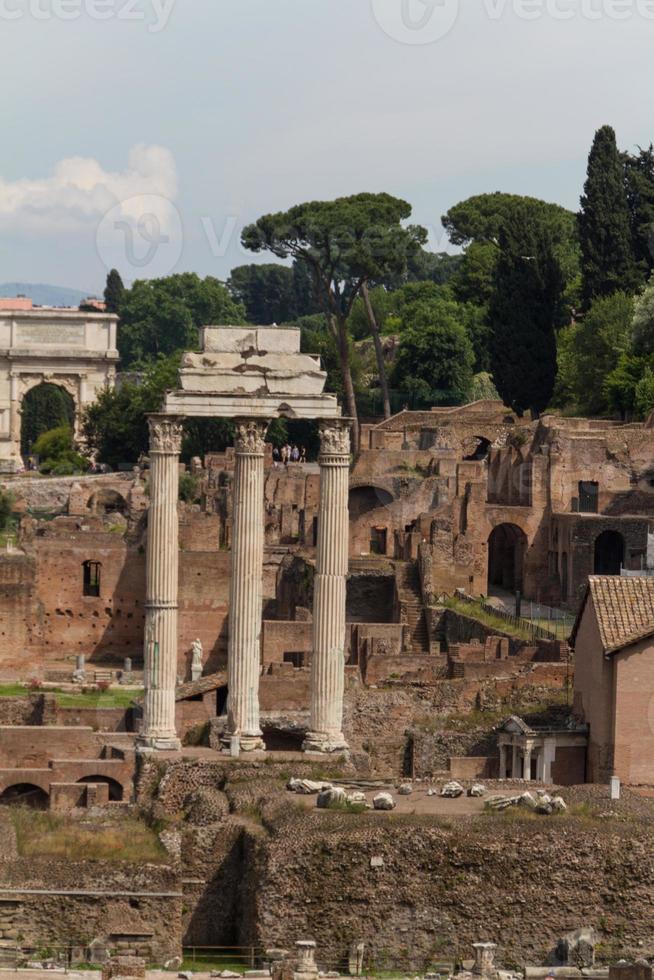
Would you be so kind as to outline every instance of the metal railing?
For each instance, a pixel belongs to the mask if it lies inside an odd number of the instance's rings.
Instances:
[[[479,598],[471,596],[461,589],[457,589],[455,593],[456,598],[497,618],[528,635],[529,639],[560,640],[568,640],[571,631],[572,619],[562,611],[562,618],[555,618],[550,615],[544,616],[539,615],[539,611],[547,610],[551,613],[551,608],[531,604],[530,613],[533,619],[523,615],[519,616],[499,606]],[[539,623],[533,620],[547,619],[548,623],[546,628]],[[529,603],[523,600],[522,607],[523,611],[528,607]]]

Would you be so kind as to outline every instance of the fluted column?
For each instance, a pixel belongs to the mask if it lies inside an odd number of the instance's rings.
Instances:
[[[177,677],[178,547],[178,517],[179,459],[182,437],[182,422],[179,418],[154,415],[149,417],[150,441],[149,509],[148,516],[145,630],[144,645],[145,680],[144,719],[138,743],[142,749],[175,750],[181,747],[175,728],[175,693]]]
[[[267,420],[237,419],[235,439],[235,473],[233,493],[232,557],[230,587],[228,659],[228,722],[223,742],[228,745],[233,736],[238,736],[241,751],[264,749],[259,720],[260,643],[262,612],[262,583],[264,548],[264,461],[265,439],[268,424]]]
[[[313,647],[311,673],[311,708],[310,729],[303,745],[304,751],[333,752],[348,748],[342,731],[345,648],[346,581],[348,569],[348,504],[350,449],[350,423],[346,420],[333,420],[321,423],[320,480],[316,573],[314,582],[313,631]]]

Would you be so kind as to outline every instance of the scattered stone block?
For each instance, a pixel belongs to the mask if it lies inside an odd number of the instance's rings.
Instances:
[[[406,796],[411,795],[413,791],[413,787],[409,784],[402,784],[398,790],[399,795],[403,795]]]
[[[440,796],[448,798],[457,798],[463,795],[465,791],[463,786],[459,783],[455,781],[450,781],[443,786]]]
[[[322,790],[331,788],[331,783],[311,781],[311,780],[292,777],[287,784],[287,788],[289,791],[304,795],[312,795],[317,794]]]
[[[347,798],[346,792],[343,788],[330,786],[329,788],[321,790],[318,794],[316,804],[318,808],[327,808],[332,805],[346,802]]]
[[[483,797],[486,793],[486,787],[482,784],[476,783],[470,788],[468,792],[468,796],[474,798],[478,798]]]
[[[373,806],[375,810],[389,811],[394,809],[396,805],[394,800],[391,794],[386,792],[380,792],[373,799]]]

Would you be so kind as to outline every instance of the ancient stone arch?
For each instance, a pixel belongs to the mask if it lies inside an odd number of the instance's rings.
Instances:
[[[117,318],[113,315],[81,312],[76,310],[34,310],[27,311],[7,311],[0,313],[0,472],[14,472],[21,467],[20,445],[22,401],[28,392],[44,382],[59,386],[72,397],[75,405],[75,433],[78,438],[82,410],[94,401],[101,389],[114,383],[118,353],[116,347]]]

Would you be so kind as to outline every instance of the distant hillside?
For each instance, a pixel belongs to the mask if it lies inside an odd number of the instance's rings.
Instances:
[[[70,306],[77,307],[82,300],[94,294],[70,288],[45,284],[23,283],[14,282],[0,284],[0,297],[13,297],[21,295],[31,298],[34,304],[42,306]]]

